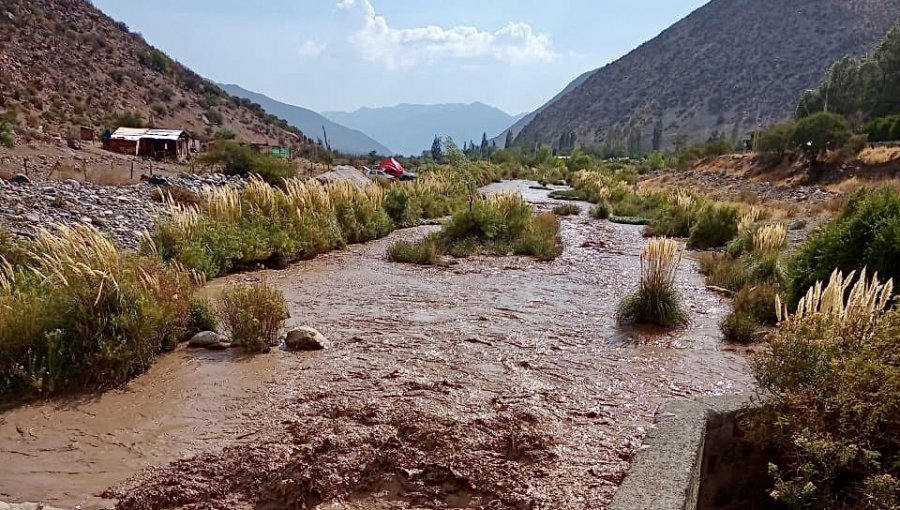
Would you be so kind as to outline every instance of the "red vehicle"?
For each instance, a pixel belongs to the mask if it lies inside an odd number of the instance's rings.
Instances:
[[[399,180],[404,181],[414,180],[417,177],[413,173],[406,171],[404,167],[394,158],[389,158],[380,163],[377,168]]]

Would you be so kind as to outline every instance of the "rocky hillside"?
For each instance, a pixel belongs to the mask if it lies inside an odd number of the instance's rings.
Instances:
[[[232,98],[218,87],[151,46],[139,34],[131,33],[128,27],[109,18],[85,0],[4,0],[0,5],[0,114],[13,118],[18,138],[26,140],[71,136],[75,127],[86,126],[100,132],[104,128],[133,124],[186,129],[201,138],[232,133],[241,140],[299,145],[311,143],[297,129],[270,115],[249,101]]]
[[[662,143],[670,147],[676,135],[687,135],[690,141],[700,142],[716,135],[734,139],[757,127],[793,116],[801,93],[819,84],[830,66],[841,57],[865,53],[877,45],[900,18],[900,0],[714,0],[628,55],[592,74],[583,84],[545,108],[518,136],[517,144],[552,143],[575,136],[576,143],[589,146],[600,145],[624,146],[640,132],[642,148],[651,149],[655,126],[663,128]]]

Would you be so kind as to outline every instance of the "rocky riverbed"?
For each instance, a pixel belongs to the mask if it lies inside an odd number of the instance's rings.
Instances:
[[[8,181],[0,180],[0,225],[20,237],[31,238],[41,228],[47,228],[55,224],[91,224],[112,235],[122,248],[133,248],[137,246],[142,231],[153,229],[155,219],[165,211],[161,203],[153,199],[154,191],[169,186],[200,192],[204,187],[235,186],[244,187],[245,179],[217,174],[180,174],[175,176],[156,176],[148,182],[124,186],[100,186],[75,180],[57,181],[47,180],[33,181],[22,175],[15,176]]]

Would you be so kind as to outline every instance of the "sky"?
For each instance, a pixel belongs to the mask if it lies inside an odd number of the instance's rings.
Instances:
[[[401,103],[427,104],[484,102],[512,114],[530,112],[549,100],[580,74],[612,62],[653,37],[709,0],[263,0],[255,2],[244,0],[93,0],[94,6],[143,35],[148,42],[205,77],[221,83],[233,83],[284,102],[321,111],[351,111],[361,107],[392,106]]]

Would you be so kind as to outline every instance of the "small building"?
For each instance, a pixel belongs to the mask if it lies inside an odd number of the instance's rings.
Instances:
[[[119,127],[108,139],[107,148],[114,152],[161,159],[184,160],[190,158],[191,141],[190,136],[183,130],[132,128]]]

